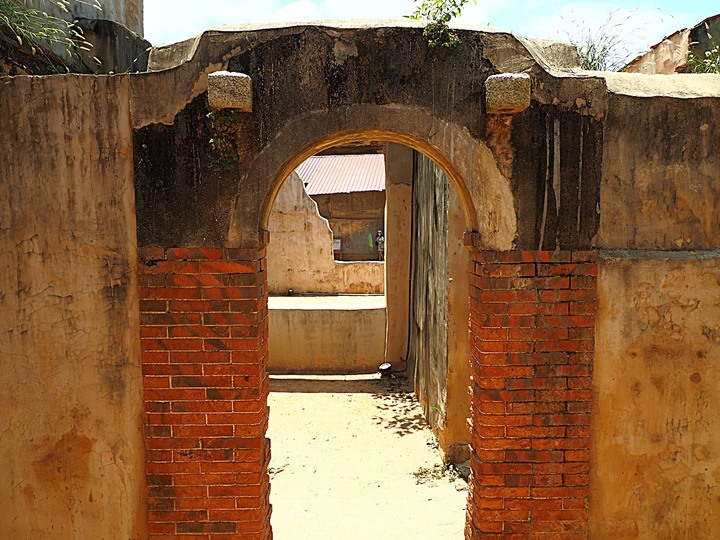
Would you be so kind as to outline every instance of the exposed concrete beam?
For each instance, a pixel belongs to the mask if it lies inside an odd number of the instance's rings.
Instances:
[[[251,77],[245,74],[225,71],[218,71],[208,75],[208,100],[211,107],[217,109],[233,108],[245,112],[252,112],[252,81]]]
[[[488,77],[485,83],[487,112],[490,114],[512,114],[520,112],[526,109],[530,106],[531,91],[531,83],[529,75],[523,73],[519,74],[511,73],[504,73]]]

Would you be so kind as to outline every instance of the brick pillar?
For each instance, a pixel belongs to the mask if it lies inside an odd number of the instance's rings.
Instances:
[[[591,396],[591,382],[593,363],[597,264],[594,252],[485,252],[471,249],[470,276],[470,328],[472,376],[471,460],[472,480],[468,503],[467,539],[522,538],[582,539],[588,536],[589,466]]]
[[[269,443],[265,437],[268,419],[266,362],[267,358],[267,292],[264,250],[215,249],[143,248],[140,252],[140,277],[142,355],[145,395],[145,421],[149,499],[149,526],[151,539],[189,535],[198,539],[238,538],[260,540],[271,539],[268,477]]]

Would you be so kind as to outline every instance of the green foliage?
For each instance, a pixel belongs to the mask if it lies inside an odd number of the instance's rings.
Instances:
[[[698,56],[691,51],[688,57],[688,65],[692,73],[720,73],[720,45],[714,37],[710,34],[707,22],[705,25],[707,35],[710,41],[712,48],[704,52],[703,56]]]
[[[454,32],[450,30],[448,24],[452,19],[460,16],[463,8],[470,0],[415,0],[420,2],[414,13],[408,17],[414,20],[421,20],[427,22],[423,33],[428,40],[430,47],[442,47],[451,48],[455,47],[461,43],[459,36]],[[477,0],[472,0],[474,4]]]
[[[212,170],[216,172],[227,172],[234,169],[238,160],[237,141],[238,120],[242,117],[239,112],[233,109],[223,109],[209,112],[206,116],[210,121],[212,136],[209,140],[210,150],[209,165]]]
[[[30,46],[34,55],[38,47],[57,45],[64,47],[71,54],[78,48],[85,50],[90,49],[90,44],[85,41],[81,32],[75,27],[74,22],[51,15],[40,9],[28,7],[19,0],[0,0],[0,27],[16,40],[21,46],[25,44]],[[70,0],[43,0],[49,8],[54,6],[67,13]],[[100,10],[99,0],[88,0],[86,3]]]
[[[436,485],[439,480],[445,479],[449,482],[453,482],[459,478],[459,475],[454,465],[450,464],[437,464],[432,467],[421,467],[416,471],[412,473],[415,478],[417,485],[423,484]]]

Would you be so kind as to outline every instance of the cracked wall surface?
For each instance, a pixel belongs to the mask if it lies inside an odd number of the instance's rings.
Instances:
[[[700,261],[688,258],[680,260],[658,258],[642,260],[606,259],[600,265],[598,318],[594,388],[591,500],[591,532],[593,538],[687,539],[719,537],[720,526],[720,398],[717,384],[720,370],[720,258]]]
[[[0,385],[0,501],[0,538],[68,538],[129,539],[147,538],[142,430],[142,384],[139,353],[139,329],[134,202],[127,78],[49,77],[4,79],[0,112],[5,127],[0,132],[2,190],[0,194]]]
[[[720,228],[720,184],[717,179],[720,162],[720,124],[716,98],[684,99],[658,97],[651,100],[626,96],[613,96],[606,126],[601,191],[602,208],[597,243],[603,247],[613,249],[703,250],[717,248]],[[628,131],[628,126],[634,126],[632,136]]]

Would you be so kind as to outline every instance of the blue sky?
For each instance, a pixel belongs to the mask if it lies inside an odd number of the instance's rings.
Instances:
[[[529,37],[563,39],[574,38],[583,28],[591,31],[608,20],[609,14],[614,11],[611,26],[625,36],[631,53],[640,52],[676,30],[694,25],[707,17],[720,12],[720,6],[708,0],[660,1],[630,4],[618,1],[512,0],[478,0],[477,5],[469,4],[463,13],[462,22],[473,24],[488,24]],[[415,2],[409,0],[145,0],[145,37],[155,45],[183,40],[196,35],[208,27],[224,24],[233,24],[319,20],[376,19],[400,18],[413,11]]]

